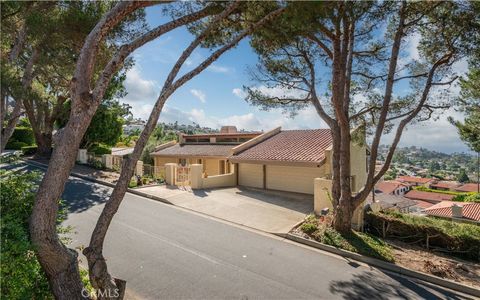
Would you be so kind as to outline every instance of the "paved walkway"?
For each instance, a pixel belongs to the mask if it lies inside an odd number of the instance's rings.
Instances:
[[[192,190],[187,187],[165,186],[155,186],[135,189],[141,192],[153,195],[164,199],[175,205],[225,220],[267,232],[278,234],[285,234],[294,226],[305,218],[305,215],[313,211],[313,196],[309,195],[294,193],[269,191],[239,187],[202,190]]]

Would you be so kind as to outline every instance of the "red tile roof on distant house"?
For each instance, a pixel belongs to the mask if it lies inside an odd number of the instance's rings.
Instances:
[[[433,180],[430,178],[425,178],[409,176],[401,176],[396,179],[403,182],[414,183],[424,184],[429,182]]]
[[[435,205],[425,210],[424,212],[429,215],[450,218],[452,218],[452,206],[455,204],[462,206],[462,214],[464,219],[472,220],[475,221],[480,222],[480,203],[469,203],[453,202],[449,202],[444,204],[440,203],[439,205]]]
[[[468,183],[466,184],[465,184],[454,189],[457,191],[464,192],[477,192],[478,187],[476,183]]]
[[[434,204],[430,202],[419,200],[413,200],[416,202],[416,206],[421,208],[424,209],[428,208],[433,206]]]
[[[431,183],[430,186],[432,188],[448,189],[452,189],[458,186],[459,185],[457,182],[453,181],[438,181],[440,182]]]
[[[266,161],[289,162],[320,163],[325,159],[325,151],[332,143],[332,137],[330,129],[316,129],[312,130],[288,130],[282,131],[237,154],[230,157],[231,162],[250,162],[252,163]]]
[[[403,196],[405,197],[414,200],[420,200],[432,202],[448,201],[453,199],[456,196],[452,195],[445,194],[439,193],[429,192],[414,190],[412,190]]]
[[[377,183],[377,185],[375,187],[376,190],[380,190],[382,193],[387,194],[392,194],[395,190],[401,186],[406,186],[406,185],[400,182],[396,181],[384,181]]]

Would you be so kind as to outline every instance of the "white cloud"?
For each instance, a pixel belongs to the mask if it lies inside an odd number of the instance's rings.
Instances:
[[[248,95],[242,90],[244,89],[238,88],[234,88],[232,91],[232,93],[236,96],[241,99],[243,99]]]
[[[232,69],[227,67],[218,65],[216,64],[212,64],[206,69],[208,70],[217,73],[229,73],[233,71]]]
[[[206,94],[202,91],[198,89],[191,89],[190,92],[193,96],[200,100],[200,102],[205,103],[206,103]]]
[[[278,86],[272,87],[268,87],[264,85],[263,85],[256,87],[252,88],[252,90],[256,90],[266,95],[271,97],[286,98],[300,98],[305,97],[306,94],[307,93],[297,89],[289,89]]]
[[[134,67],[127,72],[125,82],[125,86],[128,93],[123,99],[130,103],[131,102],[142,102],[149,101],[147,102],[155,101],[158,95],[159,89],[155,80],[149,80],[142,78],[140,70],[138,67]]]

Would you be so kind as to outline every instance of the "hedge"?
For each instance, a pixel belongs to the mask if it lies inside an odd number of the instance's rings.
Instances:
[[[0,220],[1,226],[1,240],[2,250],[0,253],[0,269],[1,299],[54,299],[50,291],[47,279],[34,253],[34,249],[29,236],[29,218],[33,207],[35,194],[37,187],[36,182],[40,181],[40,174],[36,173],[26,173],[24,174],[16,174],[6,175],[0,178],[1,187],[0,194],[2,217]]]
[[[95,155],[111,154],[111,148],[107,146],[101,145],[96,145],[89,150],[94,153],[95,153]]]
[[[10,139],[16,141],[23,142],[28,145],[33,145],[35,142],[35,140],[32,128],[26,127],[16,127]]]
[[[429,250],[437,251],[447,253],[459,257],[475,261],[480,261],[480,226],[472,224],[462,223],[427,217],[409,215],[391,211],[375,213],[369,211],[366,215],[367,228],[369,232],[380,237],[396,239],[411,243],[417,244]]]

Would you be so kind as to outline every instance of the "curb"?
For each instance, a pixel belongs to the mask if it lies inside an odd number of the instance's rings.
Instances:
[[[390,263],[377,259],[365,256],[324,244],[288,233],[285,237],[287,239],[293,241],[341,256],[365,263],[369,265],[417,279],[453,290],[468,294],[476,297],[480,297],[480,290],[475,288],[446,279],[443,279],[426,273],[415,271]]]
[[[79,178],[88,181],[96,183],[113,188],[117,185],[110,182],[105,181],[90,177],[91,176],[82,175],[71,171],[70,176]],[[173,205],[171,202],[165,199],[150,194],[144,193],[134,189],[128,188],[127,187],[127,192],[143,197],[162,202],[166,204]],[[30,160],[21,159],[25,162],[25,163],[44,169],[48,168],[48,165]]]

